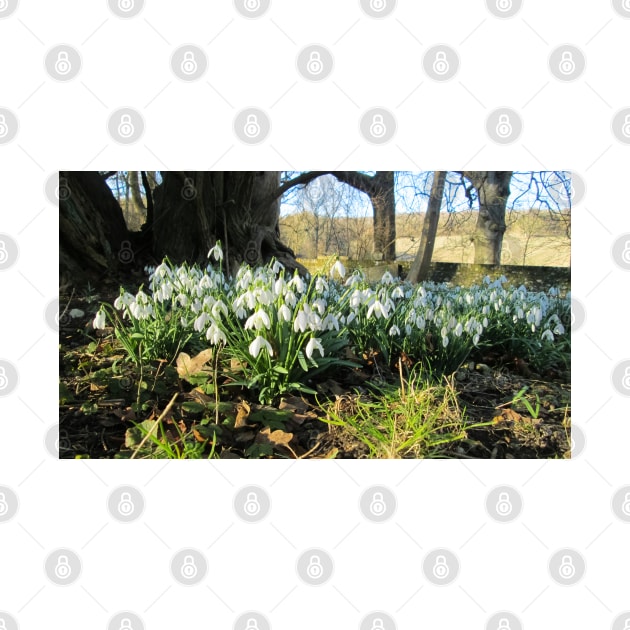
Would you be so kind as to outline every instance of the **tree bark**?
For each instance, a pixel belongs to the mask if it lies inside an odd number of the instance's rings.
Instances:
[[[100,278],[110,270],[116,270],[128,257],[130,238],[121,209],[104,178],[97,172],[60,172],[59,230],[60,234],[60,284],[83,282],[87,280]]]
[[[426,215],[424,221],[420,243],[418,251],[406,279],[413,283],[417,283],[427,279],[430,265],[434,249],[441,205],[443,196],[447,171],[435,171]]]
[[[500,265],[503,238],[506,228],[505,216],[507,199],[510,193],[510,182],[512,175],[512,171],[470,171],[462,173],[471,183],[477,192],[479,201],[479,214],[473,239],[475,247],[474,263]]]

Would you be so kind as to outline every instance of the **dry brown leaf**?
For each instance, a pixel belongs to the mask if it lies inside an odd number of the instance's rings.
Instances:
[[[248,425],[246,422],[249,416],[251,410],[249,404],[245,401],[236,404],[236,417],[234,427],[236,429],[254,425]]]
[[[212,359],[213,352],[211,348],[207,348],[194,357],[191,358],[188,354],[181,351],[176,360],[176,366],[178,374],[182,378],[204,371],[205,364]]]
[[[261,444],[270,444],[273,446],[284,446],[288,447],[289,443],[293,438],[293,433],[286,432],[279,429],[273,431],[268,427],[266,427],[257,434],[255,442]]]

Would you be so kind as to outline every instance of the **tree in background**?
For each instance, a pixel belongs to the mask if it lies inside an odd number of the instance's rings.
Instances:
[[[373,236],[374,242],[373,251],[374,259],[392,261],[396,259],[396,245],[395,182],[394,171],[377,171],[372,175],[359,171],[308,171],[296,175],[282,184],[287,190],[295,186],[304,186],[318,178],[329,174],[333,176],[339,181],[349,185],[368,196],[373,208]]]
[[[407,276],[408,281],[415,283],[423,281],[427,279],[430,265],[432,259],[435,243],[439,219],[439,215],[444,193],[444,189],[447,171],[435,171],[428,206],[423,225],[421,239],[418,251]]]

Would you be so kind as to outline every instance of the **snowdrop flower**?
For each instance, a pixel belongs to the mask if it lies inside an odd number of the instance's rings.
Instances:
[[[209,340],[212,345],[216,345],[219,343],[227,344],[227,339],[225,333],[213,322],[206,334],[206,338]]]
[[[286,283],[283,277],[279,277],[275,282],[274,285],[274,289],[273,293],[275,297],[279,297],[279,296],[283,295],[284,292],[286,287]]]
[[[312,337],[307,344],[305,352],[307,357],[311,360],[314,350],[316,349],[320,352],[320,356],[323,357],[324,355],[324,349],[322,345],[320,340],[314,337]]]
[[[367,314],[368,320],[374,312],[377,319],[381,317],[387,319],[389,316],[387,305],[382,304],[379,300],[374,300],[374,301],[369,308]]]
[[[448,346],[449,340],[448,336],[443,336],[442,341],[443,347],[445,347],[446,348]]]
[[[405,297],[405,294],[401,286],[396,286],[393,290],[391,294],[391,298],[394,299],[400,299]]]
[[[392,326],[389,331],[389,335],[392,336],[400,336],[400,330],[397,325],[392,325]]]
[[[273,296],[272,292],[267,289],[257,289],[256,291],[258,303],[265,306],[270,305],[273,300]]]
[[[220,319],[220,314],[222,314],[226,317],[228,317],[228,310],[227,306],[222,302],[224,301],[218,300],[212,307],[212,314],[215,319]]]
[[[273,356],[273,350],[269,342],[261,336],[257,336],[251,343],[249,346],[249,353],[253,358],[257,358],[259,354],[261,349],[264,348],[270,356]]]
[[[179,302],[180,305],[185,308],[187,307],[189,303],[189,299],[185,294],[181,293],[176,297],[176,302]]]
[[[542,333],[541,337],[543,341],[545,340],[552,341],[554,340],[554,336],[552,332],[552,331],[547,329]]]
[[[264,327],[269,330],[271,326],[270,319],[268,315],[265,311],[261,309],[253,313],[247,320],[244,327],[246,329],[252,329],[259,330]]]
[[[477,346],[479,342],[480,336],[479,334],[475,334],[473,337],[473,343],[476,347]]]
[[[294,292],[288,289],[284,297],[284,299],[285,303],[289,305],[291,308],[294,308],[297,302],[297,298]]]
[[[356,318],[356,313],[357,312],[353,311],[347,316],[345,324],[348,325]]]
[[[553,330],[553,333],[556,335],[561,335],[565,333],[565,331],[564,326],[560,323],[559,322]]]
[[[200,332],[205,328],[206,324],[210,319],[210,315],[206,312],[202,312],[196,319],[194,323],[193,327],[195,331]]]
[[[292,287],[299,293],[304,293],[306,286],[303,279],[296,273],[293,278],[289,281],[288,285]]]
[[[286,304],[282,304],[278,310],[278,318],[280,321],[289,322],[291,318],[291,312],[287,305]]]
[[[101,309],[97,313],[93,321],[93,325],[94,329],[105,329],[106,316],[105,311]]]
[[[284,270],[285,268],[283,264],[276,260],[273,264],[272,269],[274,274],[277,275],[279,272]]]
[[[392,275],[389,271],[386,271],[383,275],[381,279],[381,283],[384,284],[392,284],[394,283],[394,279]]]
[[[356,271],[346,280],[344,286],[349,287],[351,287],[359,283],[363,280],[363,278],[360,272]]]
[[[326,302],[325,300],[321,298],[317,298],[313,303],[313,307],[318,311],[320,315],[323,315],[326,309]]]
[[[114,307],[118,310],[122,309],[124,305],[125,306],[129,306],[133,303],[134,299],[133,295],[127,292],[125,292],[117,298],[114,302]]]
[[[460,324],[459,322],[455,328],[454,333],[457,337],[460,337],[462,335],[463,329],[461,322]]]
[[[339,259],[333,265],[331,268],[330,273],[330,277],[333,278],[336,272],[342,279],[346,276],[346,271],[344,266]]]
[[[327,314],[322,322],[322,328],[330,331],[334,329],[339,331],[339,322],[337,317],[330,313]]]
[[[215,261],[220,263],[223,259],[223,252],[219,241],[217,241],[215,245],[210,250],[208,253],[208,258],[213,257]]]
[[[296,333],[299,331],[303,333],[307,329],[308,325],[308,317],[306,313],[301,309],[296,315],[293,328]]]
[[[329,286],[325,279],[323,277],[319,276],[316,279],[316,292],[322,294],[328,291],[329,290]]]

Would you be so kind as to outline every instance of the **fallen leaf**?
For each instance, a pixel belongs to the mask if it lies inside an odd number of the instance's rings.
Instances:
[[[256,438],[255,442],[261,444],[270,444],[274,446],[283,446],[288,447],[289,443],[293,438],[293,433],[286,432],[278,429],[273,431],[268,427],[259,432]]]
[[[247,424],[247,420],[249,416],[251,410],[249,404],[245,401],[236,404],[236,417],[234,427],[236,429],[244,427],[253,426]]]
[[[193,375],[203,371],[211,371],[208,369],[204,370],[205,364],[212,359],[213,351],[211,348],[207,348],[194,357],[191,358],[188,354],[181,351],[176,360],[176,368],[180,377],[184,378],[190,375]]]

